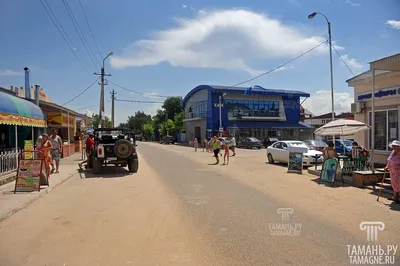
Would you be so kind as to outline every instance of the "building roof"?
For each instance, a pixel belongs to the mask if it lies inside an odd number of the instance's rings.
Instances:
[[[318,116],[314,116],[310,118],[306,119],[308,120],[317,119],[328,119],[332,118],[332,112],[324,114]],[[342,113],[338,115],[335,115],[335,118],[344,118],[355,117],[353,116],[355,115],[350,112],[344,112],[346,113]]]
[[[310,94],[305,92],[294,90],[271,89],[267,89],[257,85],[250,87],[236,87],[230,86],[208,85],[199,85],[193,89],[186,95],[182,101],[182,106],[184,107],[189,98],[198,91],[206,89],[212,92],[225,93],[229,93],[249,95],[256,95],[277,96],[281,96],[304,97],[310,97]]]

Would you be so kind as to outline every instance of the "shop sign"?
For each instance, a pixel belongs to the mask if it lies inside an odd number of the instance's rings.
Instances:
[[[68,114],[55,112],[51,112],[47,113],[47,122],[50,127],[52,126],[73,127],[75,123],[75,117],[71,115],[69,116],[69,120],[68,118]]]
[[[25,140],[24,143],[24,151],[30,151],[34,150],[34,148],[33,141],[31,140]],[[25,159],[33,159],[33,153],[31,152],[25,152],[24,155]]]
[[[15,188],[14,192],[23,192],[40,191],[40,178],[42,170],[42,160],[32,160],[19,160],[19,163],[17,173]]]
[[[387,88],[389,89],[384,89],[377,91],[375,91],[375,98],[379,99],[382,98],[388,98],[393,97],[400,96],[400,88]],[[370,93],[366,93],[358,94],[357,99],[359,101],[370,101],[372,98],[372,92],[368,92]]]

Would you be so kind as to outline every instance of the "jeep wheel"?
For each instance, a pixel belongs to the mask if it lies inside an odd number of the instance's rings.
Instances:
[[[93,158],[92,163],[92,173],[95,174],[99,174],[101,171],[102,166],[102,162]]]
[[[138,158],[132,158],[134,159],[130,159],[128,162],[128,168],[129,172],[136,173],[137,173],[138,169]]]
[[[134,148],[131,142],[127,140],[121,139],[117,141],[116,141],[114,145],[114,151],[115,155],[119,158],[125,159],[132,155]]]

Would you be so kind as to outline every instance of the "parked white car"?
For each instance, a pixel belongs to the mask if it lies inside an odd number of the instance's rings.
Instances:
[[[323,160],[322,152],[310,149],[304,142],[300,141],[278,141],[272,145],[267,148],[267,154],[266,152],[268,162],[272,164],[276,162],[288,163],[289,158],[289,154],[288,147],[295,147],[308,149],[306,153],[303,153],[303,166],[309,166],[315,163],[315,156],[319,155],[317,162],[322,164]]]

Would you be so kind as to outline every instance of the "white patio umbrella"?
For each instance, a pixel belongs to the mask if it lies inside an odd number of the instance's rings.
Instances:
[[[353,135],[356,133],[367,130],[371,127],[370,126],[362,122],[354,120],[340,119],[331,122],[319,128],[314,131],[315,135],[324,136],[338,136],[336,135],[345,136]]]

